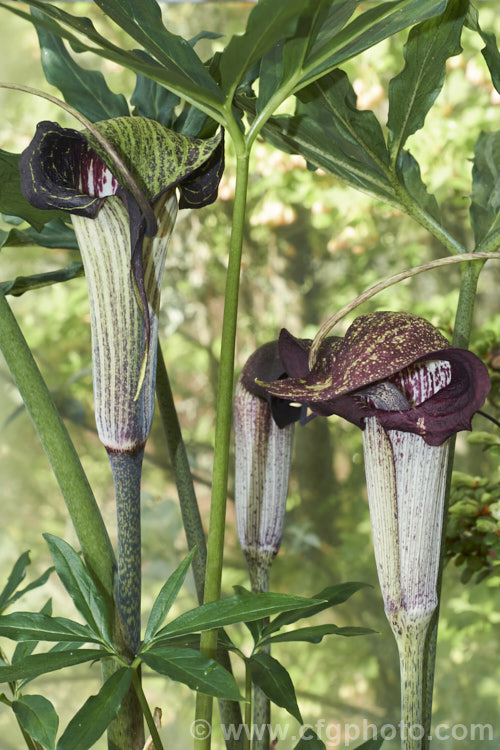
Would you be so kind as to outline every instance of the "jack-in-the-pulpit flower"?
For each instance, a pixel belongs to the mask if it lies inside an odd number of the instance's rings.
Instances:
[[[143,453],[153,417],[156,363],[156,348],[161,281],[168,245],[178,208],[205,206],[215,200],[223,166],[223,146],[221,134],[205,140],[182,136],[147,118],[122,117],[96,123],[96,128],[116,152],[135,182],[139,193],[111,161],[107,152],[93,134],[60,127],[57,123],[43,122],[38,125],[35,136],[20,158],[21,186],[25,198],[36,208],[65,210],[71,214],[85,270],[90,302],[95,413],[98,433],[108,452],[116,491],[118,531],[117,601],[126,645],[133,654],[138,652],[140,633],[141,547],[140,522],[140,484]]]
[[[32,141],[20,158],[21,185],[25,198],[37,208],[67,210],[71,215],[83,260],[89,293],[91,317],[94,389],[97,428],[101,439],[109,452],[138,451],[143,447],[150,429],[154,405],[154,384],[156,364],[156,342],[161,280],[168,245],[178,208],[205,206],[215,200],[223,166],[223,146],[220,134],[206,140],[187,137],[166,129],[155,121],[140,117],[120,117],[95,124],[97,129],[117,151],[146,198],[154,214],[153,220],[145,214],[92,134],[62,127],[53,122],[41,122]]]
[[[377,568],[387,616],[397,641],[400,654],[404,726],[422,724],[422,698],[424,649],[428,626],[438,603],[436,589],[440,555],[448,454],[448,438],[459,430],[470,429],[472,415],[482,406],[490,387],[487,368],[472,352],[455,348],[427,321],[406,313],[380,312],[359,317],[351,326],[343,339],[332,337],[323,341],[315,366],[309,371],[308,358],[312,341],[296,339],[284,330],[280,339],[280,354],[284,367],[293,377],[262,385],[269,394],[305,404],[316,414],[341,416],[363,428],[366,480]],[[418,732],[407,731],[403,747],[416,749],[421,747]]]
[[[282,538],[293,442],[294,422],[299,419],[301,410],[279,399],[272,398],[256,383],[256,379],[276,379],[285,374],[278,355],[278,342],[271,342],[259,348],[248,360],[237,382],[234,406],[235,462],[235,502],[238,533],[240,544],[247,560],[253,589],[257,591],[266,589],[270,566],[279,549]]]

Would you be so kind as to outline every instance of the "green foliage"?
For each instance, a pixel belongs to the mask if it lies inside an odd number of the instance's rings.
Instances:
[[[247,660],[247,664],[251,674],[253,683],[262,690],[267,697],[275,704],[284,708],[302,724],[302,717],[298,706],[292,681],[287,671],[277,660],[266,653],[257,653]]]
[[[13,701],[12,707],[21,725],[28,735],[41,744],[45,750],[55,750],[55,743],[59,722],[57,714],[52,704],[47,699],[40,695],[23,695],[19,700]]]

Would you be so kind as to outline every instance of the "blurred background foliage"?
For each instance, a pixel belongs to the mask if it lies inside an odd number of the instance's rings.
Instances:
[[[357,579],[374,584],[337,610],[327,611],[322,621],[373,627],[379,635],[352,639],[332,638],[319,645],[277,644],[276,655],[292,673],[305,721],[326,720],[332,749],[344,746],[337,725],[396,722],[400,713],[397,651],[383,613],[372,550],[364,481],[361,432],[335,417],[314,420],[297,430],[283,546],[272,570],[271,590],[310,595],[332,583]],[[257,346],[276,337],[284,325],[297,335],[312,337],[322,319],[381,278],[444,255],[444,249],[419,226],[393,208],[347,188],[326,173],[309,171],[302,157],[288,156],[259,141],[254,151],[244,249],[237,355],[238,369]],[[160,327],[162,344],[189,453],[203,517],[207,522],[221,317],[235,169],[230,151],[218,202],[200,212],[181,212],[171,246],[164,278]],[[113,539],[115,525],[112,479],[105,452],[95,434],[92,405],[89,315],[83,277],[9,300],[68,426]],[[464,558],[445,570],[435,695],[435,724],[491,724],[499,738],[500,594],[498,574],[463,584]],[[409,148],[420,162],[425,182],[439,200],[447,229],[471,247],[472,237],[468,216],[473,148],[479,133],[500,127],[500,97],[493,89],[480,52],[481,42],[465,29],[462,54],[451,59],[445,85],[422,130],[410,139]],[[2,524],[0,528],[0,564],[5,576],[19,553],[31,548],[33,578],[49,566],[49,555],[40,534],[48,532],[76,541],[54,478],[3,361],[0,365],[0,472],[2,484]],[[148,444],[143,493],[144,611],[185,553],[186,546],[162,428],[158,418]],[[455,469],[478,478],[465,492],[459,478],[455,485],[452,543],[464,532],[480,533],[488,516],[490,538],[498,539],[499,505],[488,505],[500,482],[499,428],[479,415],[473,426],[487,437],[459,435]],[[380,309],[405,310],[424,316],[449,335],[452,330],[460,273],[455,265],[416,277],[371,299],[358,312]],[[371,108],[385,122],[388,81],[402,68],[405,33],[394,37],[345,65],[362,108]],[[500,418],[500,314],[498,310],[498,268],[490,262],[480,279],[472,347],[489,364],[493,380],[492,394],[484,410]],[[21,20],[2,11],[1,78],[51,90],[44,80],[35,30]],[[17,153],[29,143],[37,121],[51,118],[73,127],[67,116],[43,100],[0,89],[0,145]],[[250,3],[209,3],[164,6],[168,27],[189,39],[201,29],[234,33],[243,30]],[[156,677],[145,681],[151,704],[161,706],[168,745],[182,750],[191,746],[192,697],[186,687]],[[98,685],[97,668],[82,667],[40,679],[38,688],[55,702],[64,723]],[[52,270],[78,259],[78,252],[7,246],[1,252],[1,280]],[[247,585],[245,562],[238,547],[233,505],[229,502],[223,590],[229,595],[234,584]],[[131,96],[135,76],[107,62],[80,55],[79,62],[102,70],[113,90]],[[53,578],[19,609],[41,606],[52,595],[55,614],[69,615],[67,598]],[[7,709],[0,713],[1,750],[19,748],[21,739]],[[119,39],[119,35],[92,4],[71,3],[71,11],[91,16],[100,30]],[[497,2],[480,2],[482,28],[500,34]],[[194,587],[189,580],[178,601],[178,609],[195,607]],[[459,747],[479,750],[494,747],[488,738],[462,741]],[[495,565],[495,544],[480,552],[488,570]],[[205,57],[219,42],[202,41],[198,50]],[[456,747],[452,739],[438,743],[443,750]],[[290,721],[276,708],[273,720]],[[278,745],[285,750],[295,745],[289,738]],[[353,317],[338,326],[339,335]]]

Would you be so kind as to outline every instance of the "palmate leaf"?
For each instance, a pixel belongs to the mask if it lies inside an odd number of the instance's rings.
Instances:
[[[223,95],[218,89],[216,94],[212,87],[206,88],[199,86],[189,85],[189,79],[182,73],[173,69],[166,69],[157,62],[146,62],[142,51],[123,50],[98,33],[89,18],[75,16],[43,0],[28,0],[29,5],[42,11],[44,15],[36,19],[17,6],[17,0],[14,4],[0,2],[1,7],[68,41],[75,52],[89,51],[135,72],[146,76],[166,86],[171,91],[197,106],[218,121],[222,123]],[[93,47],[67,29],[73,29],[96,45]]]
[[[265,653],[258,653],[253,655],[247,661],[253,683],[258,686],[271,701],[277,705],[286,709],[298,721],[302,724],[302,719],[296,698],[295,692],[292,681],[287,671],[276,659]]]
[[[59,719],[54,707],[51,702],[41,695],[24,695],[17,700],[13,701],[12,707],[20,724],[27,734],[37,742],[40,743],[45,750],[55,750],[55,742],[59,723]]]
[[[0,150],[0,213],[17,216],[30,223],[37,231],[41,231],[45,224],[59,218],[66,218],[63,212],[52,210],[42,210],[32,207],[24,197],[21,191],[19,168],[19,155]]]
[[[472,172],[473,181],[470,212],[472,224],[477,245],[494,232],[500,230],[500,131],[488,133],[484,132],[480,134],[475,147],[475,154]]]
[[[57,744],[57,750],[87,750],[92,747],[117,715],[122,701],[130,687],[132,679],[132,669],[124,667],[113,674],[102,686],[98,694],[89,698],[71,720],[61,736]]]
[[[40,47],[42,65],[47,81],[58,88],[62,93],[66,102],[75,108],[90,120],[94,122],[120,116],[129,116],[129,110],[125,97],[121,94],[114,94],[109,88],[101,72],[85,69],[79,66],[68,52],[63,42],[59,37],[40,26],[36,26]],[[39,11],[33,8],[32,14],[36,19],[44,15]]]
[[[468,0],[457,0],[449,3],[445,11],[439,17],[428,20],[414,27],[411,31],[404,49],[405,67],[389,84],[389,111],[388,115],[389,145],[394,163],[408,137],[422,127],[426,116],[442,88],[446,70],[446,59],[461,52],[460,39],[468,5]]]
[[[5,295],[20,296],[26,292],[54,284],[64,282],[84,275],[83,263],[78,262],[72,262],[67,266],[56,271],[28,276],[19,276],[12,280],[4,282],[0,282],[0,289]]]
[[[165,640],[172,636],[176,636],[225,626],[229,624],[258,620],[276,613],[291,610],[295,611],[323,604],[320,600],[305,598],[291,595],[275,593],[260,593],[253,595],[234,596],[208,603],[182,614],[157,633],[153,641],[157,642]]]
[[[142,655],[142,660],[153,670],[174,680],[186,684],[192,689],[221,699],[239,701],[243,699],[240,694],[239,689],[232,675],[213,659],[209,659],[198,651],[187,648],[182,648],[171,646],[153,648]]]

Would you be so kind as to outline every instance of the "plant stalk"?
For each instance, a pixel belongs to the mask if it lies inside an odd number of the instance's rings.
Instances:
[[[270,736],[269,729],[271,718],[270,700],[265,694],[260,687],[254,684],[253,691],[253,724],[257,729],[257,733],[252,742],[252,750],[269,750],[270,744]],[[269,562],[263,563],[258,560],[253,560],[251,565],[247,559],[251,584],[252,593],[260,593],[269,591],[269,579],[270,567]],[[270,654],[271,647],[269,643],[258,648],[258,652]],[[269,618],[264,618],[262,623],[264,627],[269,623]],[[264,725],[266,728],[265,732],[261,732]]]
[[[134,669],[132,679],[133,686],[135,691],[152,738],[155,750],[164,750],[154,719],[152,715],[146,698],[143,691],[140,676],[137,669]]]
[[[246,151],[237,155],[237,168],[232,230],[227,274],[221,345],[215,436],[211,507],[207,551],[207,562],[204,597],[204,602],[208,603],[220,598],[224,540],[230,437],[231,433],[235,344],[241,260],[248,178],[249,155]],[[213,699],[200,693],[197,696],[196,719],[206,721],[206,726],[211,725]],[[201,652],[212,658],[216,658],[217,630],[202,632],[201,641]],[[209,750],[211,743],[211,736],[201,739],[195,739],[196,750]]]

